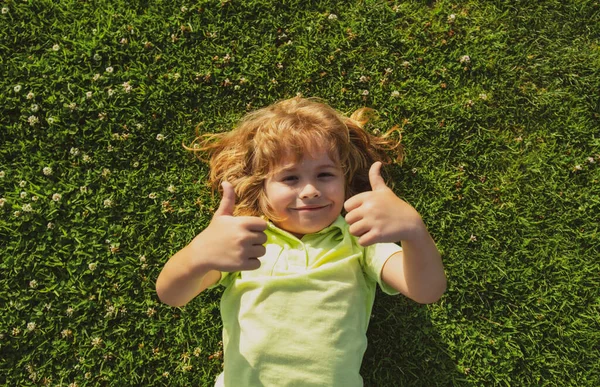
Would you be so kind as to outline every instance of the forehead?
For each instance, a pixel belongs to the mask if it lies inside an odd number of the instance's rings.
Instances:
[[[326,168],[330,167],[335,168],[339,168],[339,163],[337,154],[331,155],[329,150],[321,147],[311,149],[302,154],[291,152],[286,153],[280,161],[275,164],[274,173],[284,170],[302,168]]]

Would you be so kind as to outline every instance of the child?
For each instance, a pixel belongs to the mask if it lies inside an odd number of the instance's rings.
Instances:
[[[223,322],[224,371],[217,380],[217,386],[363,386],[359,371],[367,344],[366,335],[377,284],[388,294],[401,293],[419,303],[437,302],[445,290],[446,280],[440,255],[421,218],[415,209],[395,195],[380,176],[382,161],[389,161],[386,151],[399,153],[399,146],[386,135],[374,136],[364,130],[366,108],[347,118],[322,102],[298,97],[276,103],[247,115],[233,131],[200,138],[200,150],[210,154],[211,182],[215,189],[221,188],[222,200],[209,225],[186,246],[169,259],[159,276],[156,286],[158,295],[163,302],[173,306],[185,305],[205,289],[220,284],[226,287],[221,300],[221,314]]]

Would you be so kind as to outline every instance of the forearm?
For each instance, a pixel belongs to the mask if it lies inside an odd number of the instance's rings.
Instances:
[[[403,269],[406,280],[406,285],[409,290],[412,299],[421,303],[432,303],[438,301],[446,289],[446,279],[440,253],[437,249],[435,243],[423,224],[422,228],[417,232],[413,238],[401,242],[403,249]]]
[[[211,271],[209,267],[200,260],[196,258],[190,246],[186,246],[170,258],[157,279],[156,288],[157,294],[161,301],[171,306],[182,306],[188,303],[204,289],[203,284],[203,279]]]

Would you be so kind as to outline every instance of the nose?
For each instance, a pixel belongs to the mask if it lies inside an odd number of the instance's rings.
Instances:
[[[305,199],[313,198],[321,196],[320,192],[317,187],[313,184],[308,183],[303,186],[300,192],[300,198]]]

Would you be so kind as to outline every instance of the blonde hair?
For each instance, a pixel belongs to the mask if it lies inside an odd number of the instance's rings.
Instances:
[[[283,160],[291,156],[297,161],[302,159],[306,153],[316,149],[325,149],[332,160],[338,162],[345,174],[346,198],[371,189],[368,176],[369,167],[378,160],[386,164],[394,160],[401,161],[403,156],[401,138],[393,139],[390,134],[400,131],[395,127],[381,136],[370,134],[364,129],[364,125],[374,116],[374,110],[366,108],[357,109],[350,117],[344,116],[326,104],[314,99],[296,97],[281,101],[247,114],[232,131],[223,133],[198,135],[190,146],[183,145],[185,149],[198,153],[203,153],[209,155],[210,174],[209,181],[213,189],[222,193],[221,183],[226,180],[233,185],[236,196],[235,215],[246,216],[265,216],[271,220],[275,220],[264,191],[264,182]],[[393,160],[386,152],[393,153]]]

